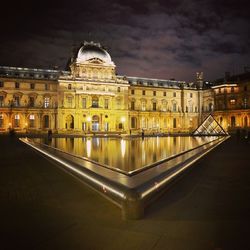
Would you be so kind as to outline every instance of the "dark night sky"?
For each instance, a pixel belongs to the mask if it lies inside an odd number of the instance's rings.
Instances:
[[[162,78],[174,78],[180,80],[192,81],[196,71],[203,71],[206,79],[210,80],[223,76],[225,71],[236,73],[242,72],[244,66],[250,66],[250,4],[244,0],[203,0],[199,1],[191,0],[170,0],[146,1],[138,0],[116,1],[110,0],[102,1],[98,0],[82,1],[51,1],[46,0],[29,2],[21,1],[16,4],[11,1],[5,6],[1,6],[1,12],[0,65],[42,68],[50,68],[57,64],[63,70],[71,54],[72,46],[86,40],[98,41],[106,47],[117,67],[117,72],[123,75]]]

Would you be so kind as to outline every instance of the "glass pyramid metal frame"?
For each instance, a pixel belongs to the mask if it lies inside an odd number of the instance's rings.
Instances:
[[[214,118],[211,114],[198,126],[198,127],[193,133],[193,135],[200,136],[217,136],[228,135],[228,134]]]

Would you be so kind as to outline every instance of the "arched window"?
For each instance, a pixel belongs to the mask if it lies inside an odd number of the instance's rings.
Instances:
[[[74,129],[74,117],[72,115],[68,115],[66,118],[66,124],[65,125],[66,129]]]

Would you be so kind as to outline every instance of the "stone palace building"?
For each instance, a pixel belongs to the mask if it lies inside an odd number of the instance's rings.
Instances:
[[[249,98],[250,94],[250,78],[248,73],[227,79],[220,79],[211,86],[204,83],[202,73],[197,73],[196,83],[189,83],[182,81],[122,76],[116,74],[116,67],[109,54],[100,44],[92,42],[84,42],[76,50],[69,63],[67,71],[57,70],[8,67],[0,66],[0,132],[6,132],[13,128],[18,132],[27,132],[34,133],[45,132],[50,129],[54,132],[63,133],[138,133],[143,130],[147,133],[167,133],[192,132],[208,114],[212,113],[226,131],[238,127],[248,127],[250,120]]]

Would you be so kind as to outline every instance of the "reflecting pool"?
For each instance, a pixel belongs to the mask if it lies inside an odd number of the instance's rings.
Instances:
[[[54,138],[49,142],[45,139],[34,139],[36,141],[48,144],[51,146],[75,155],[88,158],[103,165],[106,165],[113,168],[117,168],[126,172],[133,171],[167,158],[182,152],[193,148],[215,139],[217,137],[145,137],[144,139],[140,138],[124,138],[126,139],[115,138],[95,137],[89,138],[83,137],[85,138]]]

